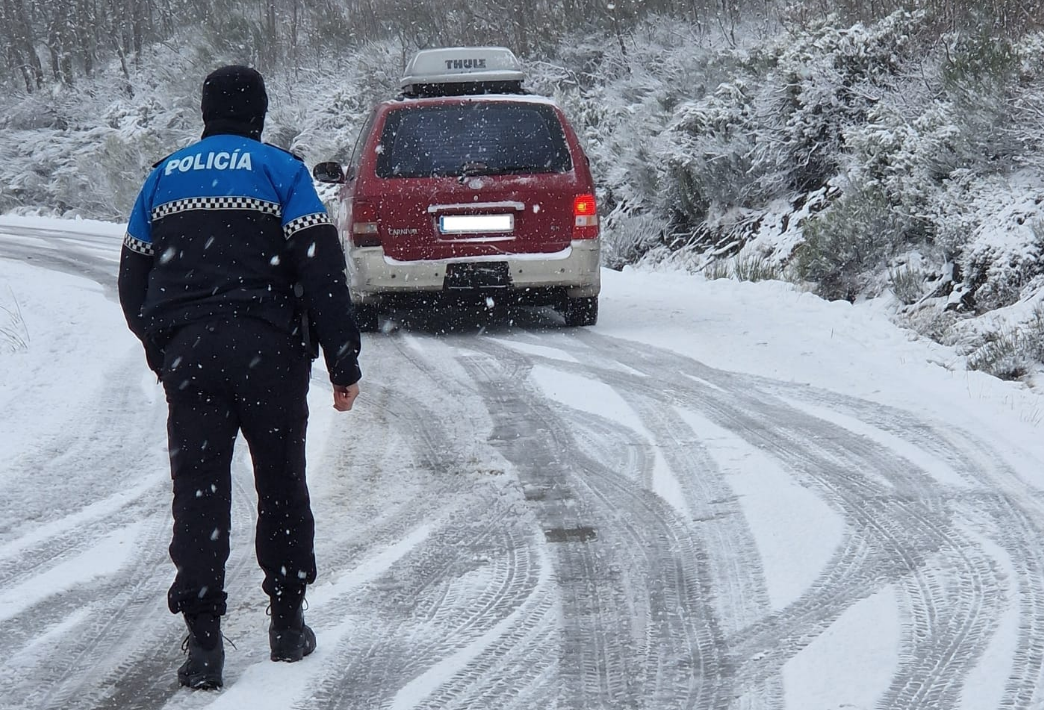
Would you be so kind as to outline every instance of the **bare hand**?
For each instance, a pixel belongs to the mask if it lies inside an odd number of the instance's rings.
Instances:
[[[337,411],[348,411],[352,409],[355,400],[361,391],[357,383],[347,386],[333,385],[334,407]]]

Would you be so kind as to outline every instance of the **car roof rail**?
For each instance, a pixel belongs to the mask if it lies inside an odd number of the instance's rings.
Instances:
[[[452,97],[457,96],[518,94],[522,95],[529,94],[522,86],[522,81],[512,81],[508,82],[462,82],[450,84],[429,84],[425,83],[413,84],[405,87],[401,93],[402,98]]]

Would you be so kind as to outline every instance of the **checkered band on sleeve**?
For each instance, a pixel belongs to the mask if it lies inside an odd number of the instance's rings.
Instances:
[[[123,243],[125,247],[134,252],[146,256],[154,256],[154,249],[152,244],[141,240],[134,237],[128,233],[125,236]]]
[[[279,204],[265,201],[254,198],[240,197],[206,197],[204,198],[191,198],[173,201],[154,208],[151,213],[152,220],[157,220],[170,215],[191,210],[253,210],[279,217],[281,216],[281,208]]]
[[[297,233],[311,227],[323,224],[330,224],[331,221],[327,213],[321,212],[302,216],[284,225],[284,234],[287,240],[291,238]]]

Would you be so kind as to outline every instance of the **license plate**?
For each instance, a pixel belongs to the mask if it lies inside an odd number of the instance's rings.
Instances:
[[[473,234],[506,233],[513,231],[514,225],[514,214],[495,214],[493,215],[444,215],[439,217],[439,229],[442,234]]]
[[[510,287],[511,281],[507,262],[470,262],[468,263],[449,263],[444,281],[444,288],[448,290],[500,289]]]

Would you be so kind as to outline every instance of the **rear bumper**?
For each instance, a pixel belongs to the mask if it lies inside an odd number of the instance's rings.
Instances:
[[[443,292],[447,265],[453,263],[480,261],[507,262],[511,280],[510,290],[522,292],[539,289],[562,291],[569,297],[585,297],[598,296],[600,289],[600,241],[596,239],[572,241],[569,249],[543,258],[532,254],[491,257],[403,262],[387,259],[381,247],[355,247],[348,249],[348,275],[353,301],[362,304],[379,302],[384,296],[394,296],[420,292]]]

